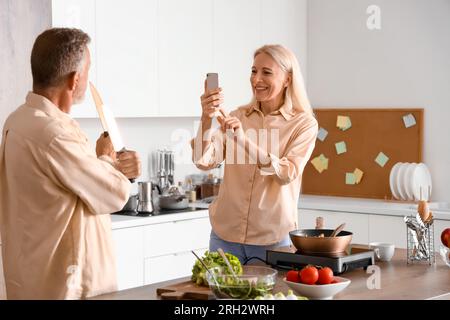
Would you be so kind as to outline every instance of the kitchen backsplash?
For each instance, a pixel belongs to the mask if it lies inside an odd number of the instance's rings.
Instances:
[[[156,170],[152,156],[157,150],[165,147],[170,148],[175,151],[175,182],[180,181],[184,181],[185,176],[190,174],[202,172],[193,165],[191,158],[191,148],[189,142],[198,129],[198,118],[122,118],[117,120],[126,148],[137,151],[140,155],[142,163],[142,176],[137,181],[146,180],[155,176]],[[101,125],[99,119],[75,119],[79,122],[82,129],[87,135],[93,147],[95,147],[95,142],[102,131]]]

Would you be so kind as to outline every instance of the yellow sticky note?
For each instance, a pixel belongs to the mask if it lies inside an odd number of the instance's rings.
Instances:
[[[311,162],[315,168],[319,173],[321,173],[325,170],[328,169],[328,159],[322,154],[312,160],[311,161]]]
[[[359,184],[362,179],[364,172],[361,170],[357,168],[356,168],[353,173],[354,173],[354,174],[356,178],[356,184]]]
[[[322,162],[319,157],[317,157],[312,160],[311,161],[312,164],[319,173],[322,173],[325,169]]]
[[[350,117],[346,116],[338,116],[337,118],[337,122],[336,126],[340,129],[344,131],[350,128],[351,126],[351,121]]]
[[[319,158],[321,161],[323,165],[324,169],[328,169],[328,165],[329,159],[327,158],[322,154],[319,157]]]

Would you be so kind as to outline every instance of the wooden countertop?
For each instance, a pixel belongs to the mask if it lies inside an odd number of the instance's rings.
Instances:
[[[344,290],[333,298],[339,300],[422,300],[432,298],[450,300],[450,268],[444,264],[438,252],[436,254],[436,264],[431,266],[425,263],[406,264],[406,249],[396,249],[396,253],[390,262],[375,262],[381,268],[381,289],[368,289],[367,284],[367,279],[372,275],[361,269],[352,270],[340,276],[351,279],[351,284]],[[189,277],[168,281],[97,296],[90,299],[97,300],[153,300],[158,299],[156,292],[156,288],[188,280]],[[274,292],[287,292],[288,288],[282,280],[286,272],[280,271],[278,276],[278,280]]]

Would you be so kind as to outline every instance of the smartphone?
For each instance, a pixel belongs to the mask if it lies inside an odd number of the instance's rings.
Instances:
[[[218,88],[219,87],[218,78],[218,73],[207,73],[207,79],[206,77],[207,85],[207,90],[213,90]]]

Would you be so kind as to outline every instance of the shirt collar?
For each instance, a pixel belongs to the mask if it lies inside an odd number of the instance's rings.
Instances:
[[[272,115],[277,115],[281,114],[288,122],[294,115],[295,117],[295,113],[292,106],[292,102],[290,101],[285,101],[285,103],[277,110],[269,114]],[[250,105],[246,112],[246,116],[249,116],[252,112],[256,111],[258,112],[262,112],[260,106],[260,102],[253,103],[255,104]]]
[[[28,92],[26,99],[26,103],[28,106],[42,111],[51,117],[63,120],[72,122],[73,120],[70,115],[62,111],[54,104],[50,100],[45,97],[32,92]]]

